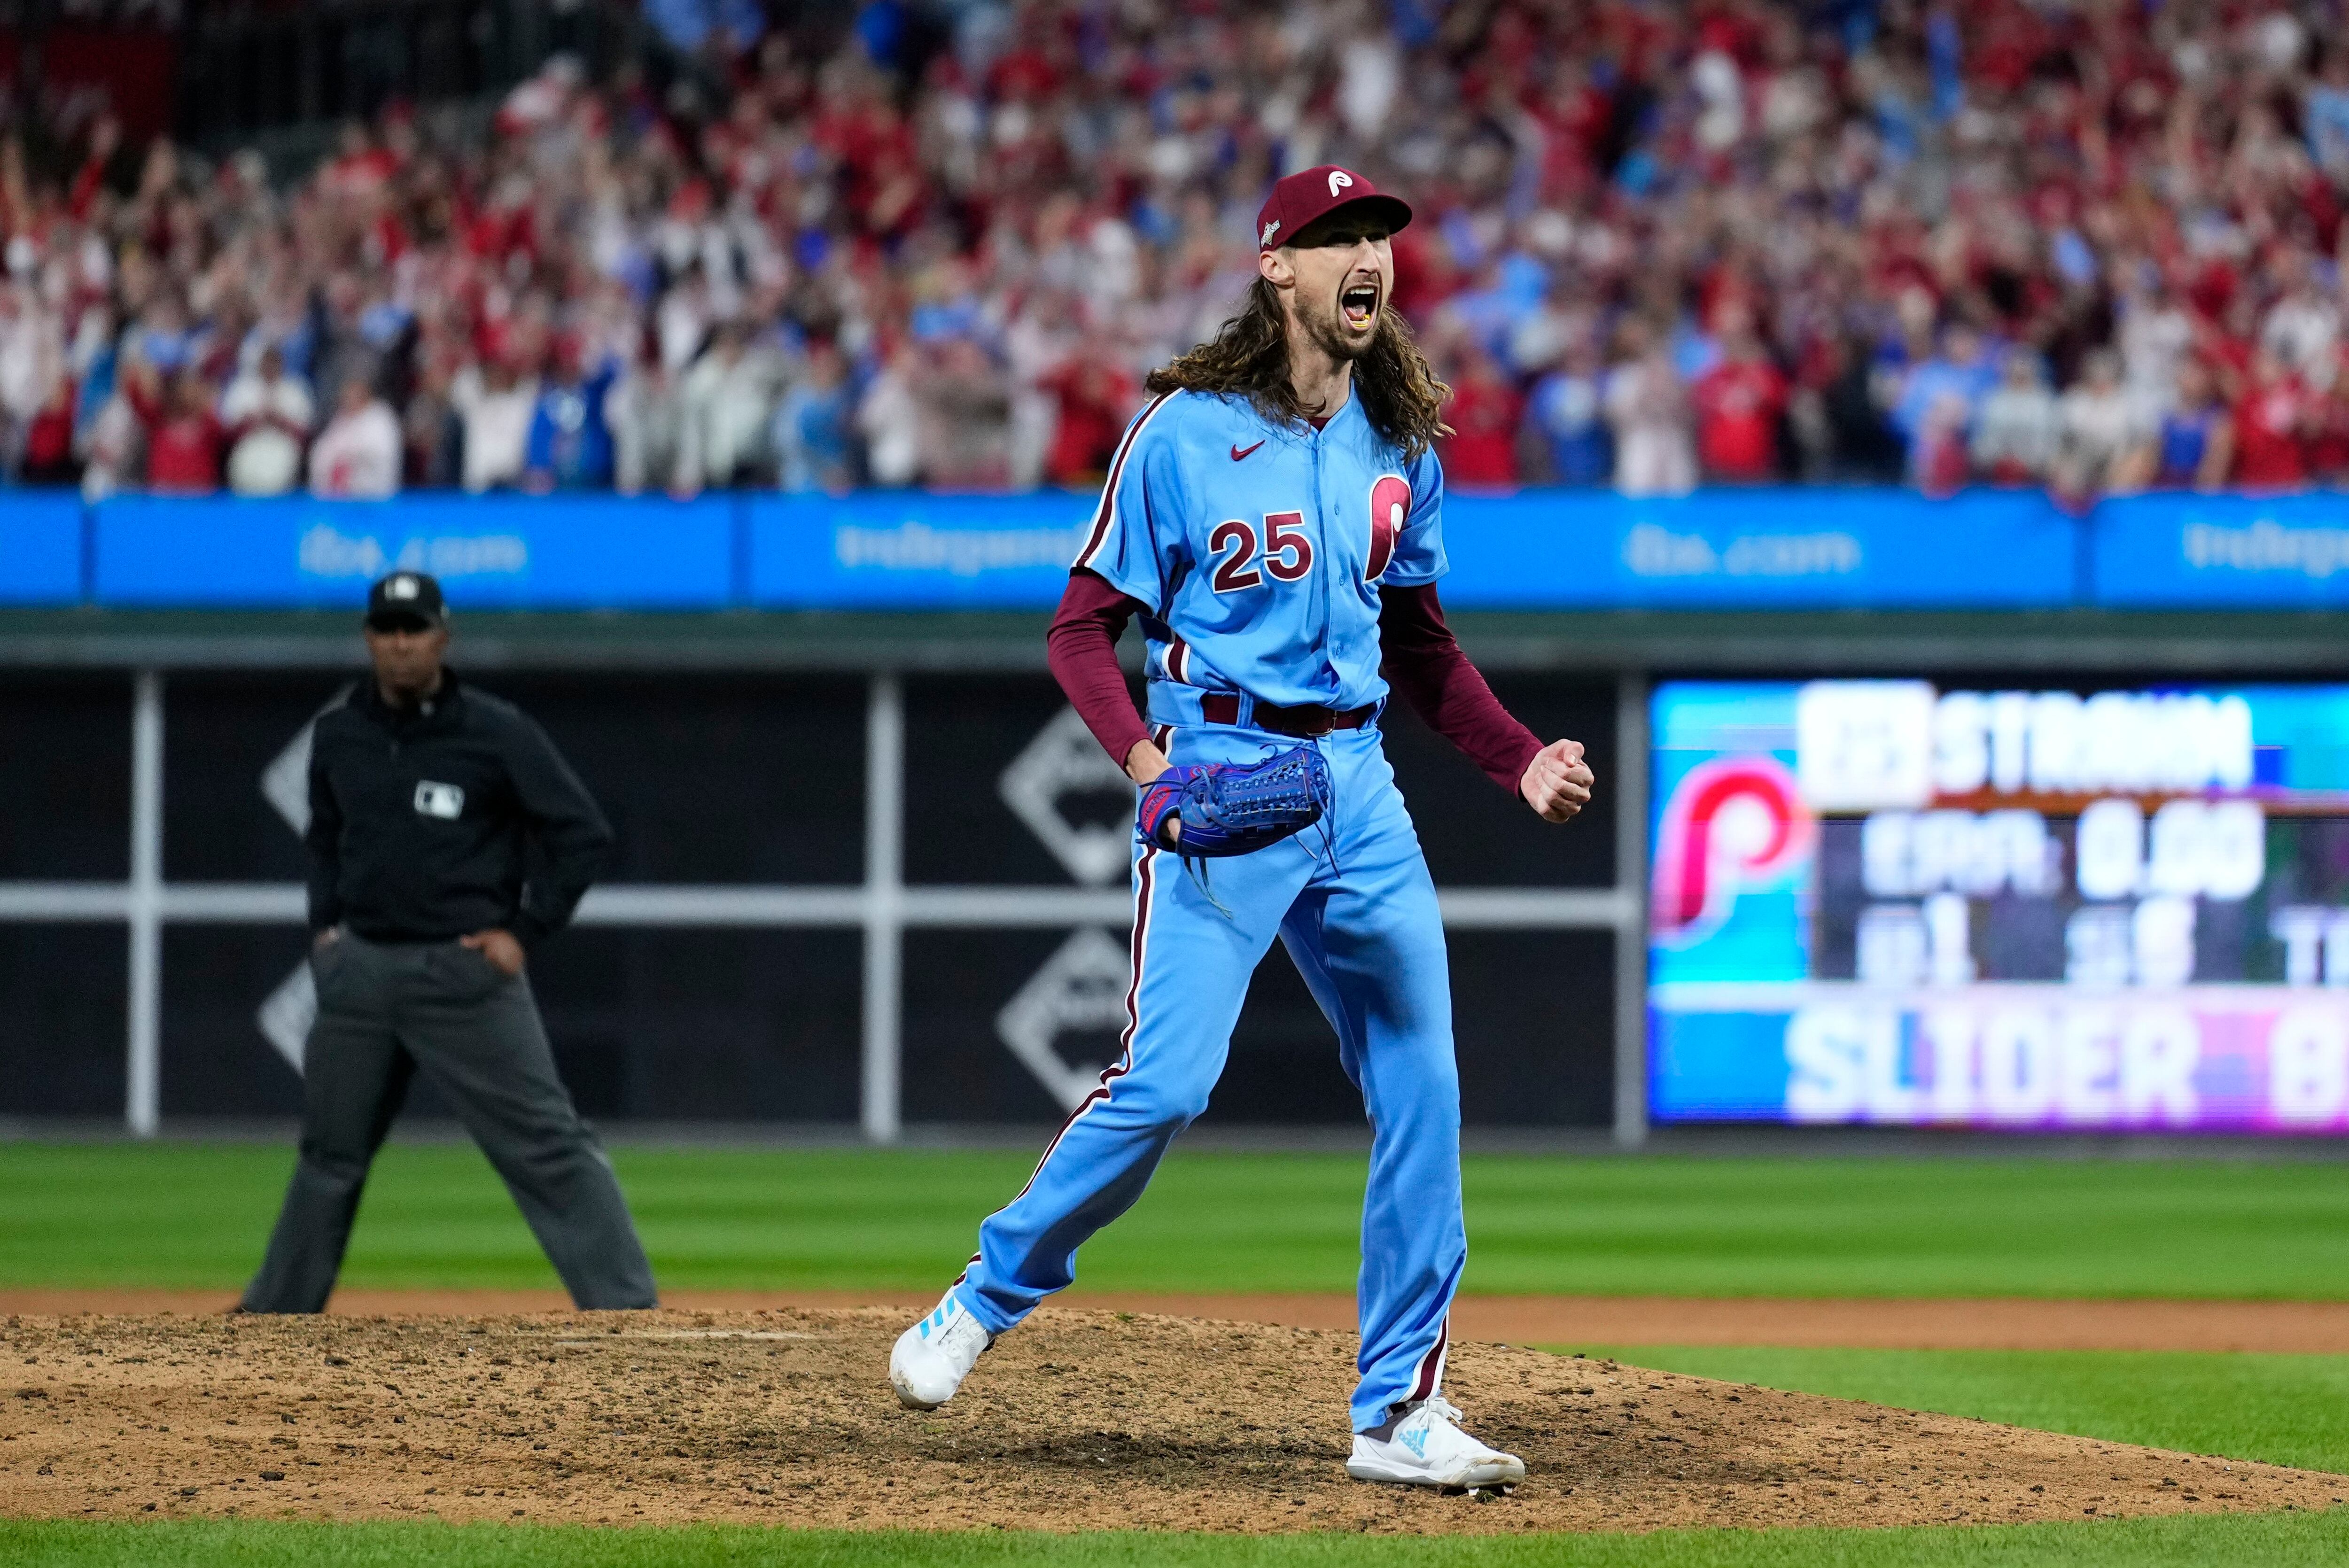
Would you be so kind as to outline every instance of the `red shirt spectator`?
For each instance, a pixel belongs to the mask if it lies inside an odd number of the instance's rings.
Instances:
[[[148,488],[158,492],[206,493],[220,488],[224,430],[212,409],[210,391],[203,381],[194,374],[183,373],[173,380],[169,410],[154,422],[149,434]]]
[[[998,97],[1015,99],[1038,100],[1048,97],[1059,84],[1060,74],[1050,55],[1034,40],[1027,40],[998,59],[990,70],[989,87]]]
[[[2233,414],[2236,444],[2235,483],[2252,488],[2282,488],[2301,485],[2309,477],[2304,429],[2313,409],[2301,382],[2264,352],[2256,358],[2249,384]]]
[[[71,377],[60,377],[53,385],[49,397],[27,424],[21,473],[26,483],[66,483],[75,477],[73,441],[77,387]]]
[[[67,208],[77,221],[87,218],[105,183],[109,165],[122,150],[121,124],[109,113],[101,113],[92,125],[86,159],[71,184]]]
[[[1483,351],[1470,350],[1444,418],[1455,433],[1441,444],[1439,454],[1447,481],[1470,484],[1513,485],[1519,481],[1516,445],[1523,398]]]
[[[1725,346],[1724,358],[1695,380],[1690,394],[1695,415],[1700,461],[1708,479],[1735,482],[1764,482],[1777,477],[1777,427],[1789,397],[1785,379],[1762,355],[1750,333],[1733,337]]]
[[[1913,480],[1925,495],[1939,497],[1953,494],[1967,483],[1971,476],[1971,457],[1968,439],[1968,407],[1962,397],[1947,394],[1928,409],[1910,448],[1909,460]]]
[[[1547,100],[1536,112],[1544,130],[1543,188],[1546,196],[1568,199],[1589,187],[1611,122],[1613,107],[1607,95],[1591,82],[1587,66],[1578,58],[1559,64]]]
[[[355,123],[346,125],[341,134],[337,156],[320,171],[321,184],[347,195],[372,195],[393,179],[398,170],[398,160],[388,150],[373,143],[364,127]]]
[[[1048,477],[1056,484],[1081,486],[1101,482],[1132,409],[1134,395],[1129,380],[1115,368],[1080,353],[1041,383],[1056,397],[1059,405],[1053,441],[1046,464]]]
[[[2304,459],[2309,478],[2319,484],[2336,483],[2349,469],[2349,380],[2341,374],[2349,362],[2349,351],[2337,344],[2324,354],[2332,373],[2326,389],[2309,388],[2304,426]]]

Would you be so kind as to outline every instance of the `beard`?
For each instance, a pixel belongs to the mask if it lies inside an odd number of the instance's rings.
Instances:
[[[1305,337],[1317,348],[1340,362],[1359,361],[1368,355],[1377,339],[1376,316],[1371,332],[1357,336],[1346,331],[1339,305],[1333,300],[1327,307],[1297,312],[1298,323]]]

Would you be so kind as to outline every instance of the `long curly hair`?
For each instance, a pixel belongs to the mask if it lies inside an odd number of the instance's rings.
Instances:
[[[1222,325],[1216,336],[1149,374],[1144,384],[1152,395],[1179,390],[1246,397],[1269,421],[1302,425],[1313,411],[1299,407],[1289,380],[1287,323],[1277,288],[1259,276],[1240,310]],[[1384,304],[1369,351],[1353,362],[1352,387],[1372,428],[1411,460],[1425,453],[1436,439],[1453,433],[1441,416],[1452,389],[1434,374],[1403,317]]]

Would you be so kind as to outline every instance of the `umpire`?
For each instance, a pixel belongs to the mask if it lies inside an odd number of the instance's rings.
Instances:
[[[297,1164],[262,1266],[241,1302],[248,1313],[314,1313],[323,1310],[337,1274],[369,1166],[419,1068],[450,1102],[506,1184],[579,1309],[651,1308],[656,1285],[612,1168],[560,1081],[524,971],[526,949],[564,926],[600,867],[613,837],[602,812],[541,729],[509,703],[463,686],[443,661],[450,636],[440,588],[430,575],[398,571],[372,585],[364,628],[374,675],[316,721],[309,776],[308,899],[318,1011],[305,1047],[304,1121]]]

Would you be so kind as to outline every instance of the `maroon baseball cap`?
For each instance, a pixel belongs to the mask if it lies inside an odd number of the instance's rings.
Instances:
[[[1335,165],[1322,165],[1286,176],[1276,182],[1257,218],[1260,250],[1271,250],[1289,241],[1310,223],[1342,208],[1365,207],[1387,222],[1391,233],[1409,224],[1413,215],[1411,207],[1400,198],[1379,191],[1364,176]]]

